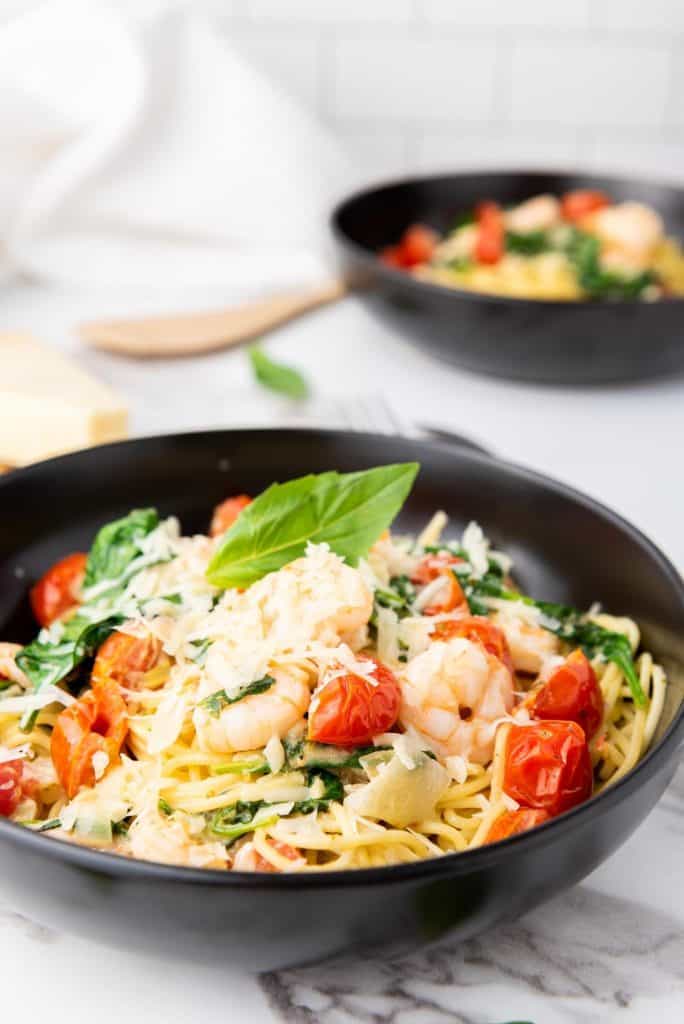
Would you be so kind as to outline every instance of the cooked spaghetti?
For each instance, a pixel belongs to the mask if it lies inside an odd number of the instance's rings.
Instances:
[[[382,251],[382,259],[390,265],[412,271],[415,276],[444,286],[505,296],[542,300],[635,299],[650,301],[684,294],[684,253],[678,240],[667,236],[661,216],[649,206],[631,201],[616,203],[599,191],[579,191],[566,194],[560,200],[551,195],[539,195],[506,209],[488,200],[462,216],[454,228],[443,237],[422,224],[409,226],[399,243]]]
[[[349,533],[319,543],[320,525],[298,534],[303,552],[269,570],[274,525],[280,515],[277,486],[252,502],[242,495],[218,506],[209,535],[182,536],[176,519],[160,520],[152,510],[139,510],[99,531],[89,555],[73,554],[54,566],[33,589],[30,599],[43,630],[28,647],[0,644],[0,815],[63,840],[150,861],[237,871],[322,871],[399,864],[470,849],[541,824],[615,782],[635,765],[651,742],[663,705],[666,677],[648,652],[639,652],[639,629],[633,621],[534,600],[516,591],[509,557],[493,548],[474,522],[457,541],[442,539],[448,517],[439,511],[417,539],[381,532],[369,513],[359,528],[377,534],[360,559],[349,555]],[[333,486],[367,474],[303,478]],[[245,586],[221,586],[219,578],[244,580]],[[290,527],[300,512],[289,504]]]

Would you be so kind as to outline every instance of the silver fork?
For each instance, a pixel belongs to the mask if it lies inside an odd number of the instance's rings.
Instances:
[[[397,413],[381,395],[369,395],[368,396],[340,400],[335,403],[335,410],[341,426],[356,431],[400,436],[415,439],[430,439],[470,449],[486,455],[491,454],[485,447],[470,437],[434,426],[423,424],[414,424]]]

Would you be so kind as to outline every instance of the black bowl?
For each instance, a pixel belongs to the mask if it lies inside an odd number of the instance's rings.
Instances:
[[[631,773],[599,797],[538,829],[497,845],[404,866],[306,875],[254,875],[172,867],[131,860],[75,846],[0,819],[0,882],[16,908],[50,927],[80,933],[127,948],[163,950],[186,958],[217,959],[261,970],[314,960],[352,948],[379,947],[395,954],[446,936],[465,938],[522,913],[585,876],[621,844],[651,810],[673,774],[684,737],[684,585],[675,570],[647,538],[607,509],[550,479],[485,456],[440,445],[357,433],[283,430],[210,432],[137,440],[82,452],[36,465],[0,480],[0,637],[22,641],[34,633],[27,605],[27,587],[58,555],[89,544],[97,526],[135,506],[156,505],[162,514],[178,513],[186,531],[205,530],[213,505],[230,492],[257,492],[273,480],[331,468],[348,471],[387,462],[418,459],[423,466],[399,525],[416,530],[438,506],[450,510],[454,531],[474,517],[487,527],[494,541],[514,555],[520,582],[536,595],[585,606],[595,600],[640,622],[645,643],[670,672],[671,684],[662,723],[652,749]]]
[[[666,299],[652,303],[633,301],[541,301],[483,295],[424,282],[380,262],[377,253],[386,246],[396,243],[408,225],[419,220],[443,233],[453,225],[457,217],[486,197],[509,205],[546,191],[558,195],[572,189],[600,188],[617,200],[633,199],[650,204],[662,214],[668,234],[684,239],[684,189],[635,181],[577,174],[512,172],[483,172],[411,179],[362,191],[345,200],[333,212],[331,222],[345,276],[357,286],[368,307],[390,326],[433,354],[468,369],[498,376],[550,383],[587,384],[654,377],[684,370],[684,299]]]

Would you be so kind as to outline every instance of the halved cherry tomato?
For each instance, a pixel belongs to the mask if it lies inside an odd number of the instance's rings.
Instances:
[[[407,269],[430,260],[439,239],[437,234],[427,226],[417,223],[407,228],[398,244],[384,249],[380,255],[381,260],[387,264],[395,267]]]
[[[369,672],[377,681],[376,685],[357,675],[348,673],[331,678],[328,682],[324,682],[313,701],[308,720],[308,739],[320,742],[343,746],[353,746],[369,743],[373,737],[390,729],[396,722],[400,708],[401,696],[399,685],[393,673],[386,666],[374,659],[363,659],[369,662]]]
[[[546,810],[540,809],[522,808],[515,811],[508,811],[501,814],[493,823],[484,841],[487,844],[499,841],[521,833],[537,826],[550,819],[550,814]]]
[[[497,657],[514,675],[514,670],[512,658],[506,638],[502,630],[484,616],[465,616],[458,619],[444,621],[437,623],[431,636],[438,639],[449,639],[453,637],[462,637],[480,645],[489,653]]]
[[[552,674],[549,679],[531,698],[528,706],[533,717],[544,720],[570,720],[580,725],[589,740],[594,735],[603,718],[603,700],[601,690],[592,665],[580,649],[572,652],[563,663]]]
[[[429,616],[449,612],[467,603],[465,595],[459,582],[449,567],[464,560],[448,552],[440,552],[423,557],[415,569],[411,578],[413,583],[419,586],[425,585],[442,576],[446,581],[435,602],[422,610],[422,614]]]
[[[35,617],[39,624],[44,627],[48,626],[78,604],[87,562],[87,553],[77,552],[69,555],[54,564],[33,587],[30,593],[31,606]]]
[[[564,812],[584,801],[591,795],[593,778],[591,761],[586,736],[580,726],[571,721],[547,721],[528,726],[511,725],[507,741],[503,789],[523,807],[546,810],[551,816]]]
[[[598,190],[577,190],[566,193],[561,199],[561,214],[564,219],[573,223],[580,221],[587,215],[610,205],[611,200],[606,194]]]
[[[93,786],[96,780],[92,757],[100,751],[108,755],[110,767],[117,761],[128,730],[126,708],[123,698],[114,690],[100,689],[97,693],[91,690],[61,712],[57,718],[51,737],[51,756],[59,780],[69,799],[73,798],[82,786]]]
[[[9,817],[14,811],[22,799],[23,793],[22,781],[23,771],[23,759],[17,759],[0,763],[0,816]]]
[[[504,254],[505,230],[503,213],[498,203],[487,201],[476,206],[475,215],[478,231],[475,246],[475,259],[482,264],[495,264],[499,262]]]
[[[140,687],[142,676],[159,662],[162,651],[161,641],[150,634],[140,637],[114,631],[104,642],[98,650],[92,670],[90,682],[93,690],[112,688],[118,692],[121,685],[133,690]]]
[[[243,494],[236,496],[230,497],[226,499],[215,508],[213,514],[210,526],[209,535],[215,537],[224,533],[232,526],[237,519],[244,508],[251,504],[253,499],[247,495]]]

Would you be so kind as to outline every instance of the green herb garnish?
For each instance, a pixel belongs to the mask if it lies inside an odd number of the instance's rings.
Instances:
[[[647,287],[657,282],[657,277],[652,271],[647,270],[635,275],[627,276],[603,269],[600,264],[601,247],[599,239],[582,231],[575,229],[570,238],[567,248],[567,254],[574,266],[580,286],[591,298],[602,299],[637,299]]]
[[[244,686],[232,698],[223,689],[213,693],[199,702],[199,706],[205,708],[212,717],[218,717],[223,709],[228,706],[236,703],[249,696],[263,693],[269,689],[275,682],[274,678],[267,675],[260,679]]]
[[[627,680],[635,705],[645,707],[647,703],[634,663],[629,642],[625,635],[607,629],[594,622],[588,621],[585,614],[574,608],[560,604],[536,600],[504,586],[500,575],[489,572],[479,579],[459,577],[473,614],[487,614],[490,610],[485,598],[491,597],[518,602],[536,608],[541,612],[540,625],[557,636],[566,643],[581,648],[588,657],[600,656],[602,660],[616,664]]]
[[[527,256],[533,256],[548,251],[553,248],[546,232],[542,231],[533,231],[525,233],[520,233],[511,231],[507,231],[505,235],[505,247],[507,251]]]
[[[416,463],[383,466],[360,472],[341,474],[334,471],[302,477],[282,484],[273,484],[250,504],[226,533],[208,568],[207,579],[217,587],[246,587],[270,572],[275,571],[304,554],[308,543],[328,542],[332,550],[354,566],[395,518],[410,490],[419,467]]]
[[[173,814],[173,809],[169,803],[161,796],[158,801],[158,810],[162,813],[167,816]]]
[[[259,347],[254,346],[249,349],[249,357],[254,374],[257,380],[262,386],[296,400],[305,399],[309,393],[309,387],[306,380],[300,372],[294,368],[274,361]]]
[[[210,639],[202,639],[190,641],[191,645],[198,650],[191,660],[200,667],[204,667],[209,649],[214,641]]]
[[[85,589],[106,580],[119,581],[132,562],[141,554],[140,541],[159,525],[159,514],[153,509],[132,510],[127,516],[107,524],[99,530],[92,545],[87,561],[84,585]]]

